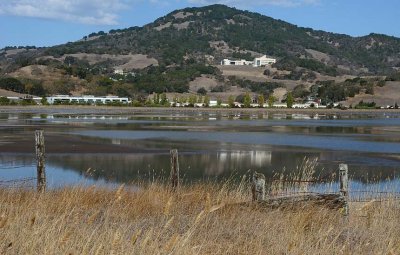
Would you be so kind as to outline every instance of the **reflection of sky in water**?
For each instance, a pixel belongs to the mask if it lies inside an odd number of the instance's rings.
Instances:
[[[82,175],[75,171],[75,169],[71,169],[54,165],[50,162],[46,162],[46,181],[48,187],[55,188],[64,186],[69,185],[88,185],[99,184],[104,186],[111,185],[116,185],[114,184],[105,182],[105,181],[100,179],[95,181]],[[13,183],[8,181],[23,179],[28,178],[36,178],[36,162],[33,160],[29,161],[31,157],[12,156],[7,158],[7,162],[3,157],[0,160],[0,170],[1,182],[6,182],[2,184],[4,185],[12,186]],[[36,186],[36,180],[31,180],[31,181],[24,183],[24,185],[31,186]],[[11,164],[10,158],[13,158]]]
[[[400,188],[399,180],[381,181],[388,176],[395,176],[394,172],[400,169],[400,119],[396,114],[393,119],[381,114],[377,116],[334,116],[298,114],[192,114],[180,113],[155,116],[151,114],[125,115],[37,115],[0,114],[0,127],[9,128],[9,133],[18,132],[23,137],[30,136],[33,129],[43,127],[49,131],[76,136],[83,140],[97,141],[100,146],[112,145],[145,150],[162,150],[166,153],[104,154],[94,154],[89,151],[81,154],[47,154],[47,176],[50,186],[56,186],[79,183],[90,185],[95,183],[102,184],[113,181],[122,182],[135,180],[139,171],[147,173],[161,171],[169,171],[169,148],[179,148],[181,169],[186,178],[198,179],[215,176],[228,176],[234,173],[241,175],[252,169],[269,174],[283,168],[292,169],[305,157],[318,157],[321,166],[329,171],[335,171],[339,161],[348,163],[355,176],[351,186],[358,190]],[[32,156],[20,155],[15,157],[14,164],[31,165],[7,170],[8,161],[13,160],[13,156],[0,154],[0,179],[22,178],[35,176],[36,172]],[[386,171],[378,183],[368,184],[358,181],[365,172],[384,171]],[[90,166],[99,170],[95,176],[87,177],[84,173]],[[316,189],[329,188],[321,185],[312,187]],[[0,136],[0,143],[3,142],[5,136]]]
[[[292,146],[334,150],[358,151],[363,152],[394,153],[400,153],[400,143],[365,141],[350,136],[342,137],[339,135],[335,136],[309,135],[278,133],[250,132],[212,132],[176,131],[132,131],[110,130],[105,131],[101,130],[86,130],[71,134],[116,139],[157,139],[180,140],[214,141],[218,142],[233,143],[250,144],[263,145],[261,144]]]

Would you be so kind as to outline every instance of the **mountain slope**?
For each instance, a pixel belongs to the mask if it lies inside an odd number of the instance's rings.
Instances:
[[[360,37],[355,37],[298,27],[292,24],[256,13],[240,10],[222,5],[213,5],[202,7],[177,10],[142,27],[112,30],[107,33],[103,32],[93,33],[79,41],[47,48],[7,49],[0,51],[0,73],[11,73],[24,66],[39,64],[61,69],[64,73],[80,77],[89,83],[104,84],[91,77],[98,75],[110,75],[114,70],[122,67],[129,71],[134,71],[137,76],[125,82],[134,84],[134,90],[149,93],[155,91],[184,92],[189,90],[189,83],[204,75],[212,76],[221,83],[229,82],[229,78],[222,76],[222,71],[214,67],[224,58],[242,58],[249,59],[265,54],[277,58],[278,62],[274,67],[274,73],[277,78],[283,79],[315,81],[316,77],[324,76],[331,77],[341,75],[384,75],[392,73],[400,67],[400,38],[376,34]],[[131,65],[132,59],[141,59],[141,65]],[[101,93],[110,92],[104,88]]]
[[[343,65],[352,68],[368,67],[368,72],[373,73],[389,72],[392,66],[400,66],[400,39],[383,35],[373,34],[362,37],[353,37],[298,27],[283,21],[273,19],[259,14],[246,11],[242,11],[222,5],[213,5],[199,8],[189,8],[175,11],[143,27],[134,27],[122,30],[114,30],[93,40],[77,42],[50,48],[45,52],[54,56],[77,52],[119,54],[138,53],[150,55],[166,65],[181,63],[187,55],[193,56],[200,60],[206,54],[215,56],[217,62],[223,57],[230,55],[219,52],[214,48],[210,46],[210,42],[226,42],[230,48],[247,50],[280,58],[295,57],[313,57],[305,50],[310,49],[330,55],[332,59],[327,64],[331,66]]]

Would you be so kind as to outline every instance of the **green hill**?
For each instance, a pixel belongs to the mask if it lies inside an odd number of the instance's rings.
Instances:
[[[90,34],[79,41],[46,48],[31,47],[18,49],[10,47],[0,51],[0,66],[2,74],[12,73],[24,66],[40,64],[61,70],[65,75],[71,75],[83,79],[82,86],[87,86],[90,92],[100,94],[108,93],[123,94],[161,92],[184,92],[189,90],[189,83],[202,75],[208,75],[223,83],[228,81],[215,66],[224,58],[241,58],[250,59],[264,54],[277,58],[278,62],[273,66],[279,70],[291,72],[284,79],[300,80],[305,77],[312,80],[319,74],[327,76],[350,75],[388,75],[394,73],[400,65],[400,39],[384,35],[374,34],[361,37],[355,37],[304,28],[252,12],[239,10],[222,5],[212,5],[204,7],[177,10],[142,27],[134,27]],[[114,69],[120,69],[136,73],[128,77],[116,77],[112,75]],[[116,89],[109,86],[115,80],[122,81]]]

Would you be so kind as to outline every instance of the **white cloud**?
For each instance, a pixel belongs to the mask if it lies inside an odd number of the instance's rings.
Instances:
[[[245,0],[217,0],[215,1],[209,0],[123,0],[0,0],[0,15],[11,15],[27,17],[43,18],[50,19],[87,24],[100,25],[113,25],[118,24],[119,15],[122,10],[130,8],[135,3],[147,3],[153,6],[170,6],[179,3],[185,2],[189,5],[225,4],[231,6],[235,6],[240,8],[245,7],[251,7],[265,5],[272,5],[286,7],[293,7],[305,5],[312,5],[317,4],[322,0],[255,0],[251,1]]]
[[[42,18],[53,19],[57,19],[74,22],[87,24],[106,25],[113,25],[118,23],[118,11],[129,6],[127,5],[133,1],[129,0],[10,0],[0,1],[0,14],[5,14],[18,16]]]
[[[317,4],[321,1],[319,0],[255,0],[251,1],[245,0],[219,0],[215,1],[209,0],[188,0],[189,3],[204,5],[211,4],[224,4],[232,6],[252,6],[259,5],[257,6],[266,5],[270,5],[286,7],[293,7],[305,5],[313,5]]]

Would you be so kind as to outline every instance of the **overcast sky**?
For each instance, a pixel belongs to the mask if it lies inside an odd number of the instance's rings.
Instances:
[[[265,15],[292,23],[300,26],[356,36],[366,35],[372,32],[392,35],[400,37],[400,0],[252,0],[224,0],[220,1],[204,0],[103,0],[0,0],[0,48],[7,46],[32,45],[39,46],[49,46],[78,40],[90,33],[102,30],[107,32],[111,29],[144,25],[176,9],[219,3],[242,9],[258,12]]]

